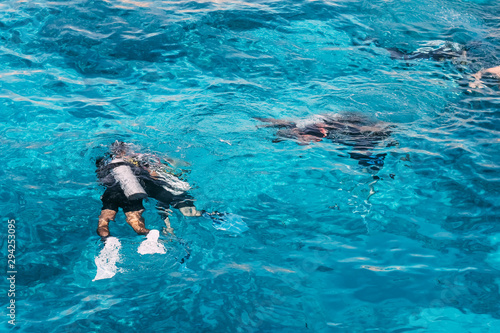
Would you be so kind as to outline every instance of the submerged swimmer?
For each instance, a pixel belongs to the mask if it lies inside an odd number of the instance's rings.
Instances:
[[[385,140],[390,136],[393,125],[381,122],[375,122],[362,115],[354,114],[325,114],[303,120],[295,121],[284,120],[269,118],[254,118],[260,121],[270,123],[259,127],[269,127],[280,128],[276,133],[278,137],[272,141],[276,143],[288,139],[292,139],[297,140],[299,144],[307,144],[311,142],[317,142],[328,139],[335,143],[353,147],[353,150],[349,154],[351,158],[358,160],[358,164],[367,168],[369,172],[377,172],[383,167],[386,154],[375,154],[371,152],[378,144]]]
[[[158,207],[162,214],[168,231],[173,234],[167,212],[170,206],[177,209],[185,216],[202,216],[203,211],[196,210],[193,197],[188,194],[189,184],[165,171],[164,165],[152,155],[134,153],[131,148],[133,145],[117,141],[112,144],[110,153],[108,158],[99,158],[96,163],[99,182],[107,188],[101,198],[102,206],[99,218],[97,232],[99,236],[106,237],[110,236],[109,227],[109,222],[115,219],[118,209],[122,208],[126,216],[126,221],[134,230],[137,234],[146,235],[150,230],[146,228],[142,214],[145,210],[142,201],[146,196],[158,200]]]
[[[410,53],[405,52],[396,48],[390,48],[386,49],[391,53],[391,58],[403,60],[412,60],[425,59],[437,61],[450,61],[460,69],[465,72],[470,72],[470,68],[459,65],[465,65],[470,63],[468,56],[473,59],[478,57],[470,56],[471,51],[480,48],[481,43],[471,42],[466,45],[462,45],[457,43],[444,41],[435,41],[424,44],[424,46]],[[475,89],[485,88],[489,86],[498,86],[500,89],[500,66],[480,70],[472,75],[468,76],[468,87]]]
[[[392,59],[410,60],[427,59],[437,61],[442,61],[449,60],[461,64],[465,64],[467,61],[467,53],[466,48],[462,45],[454,42],[442,41],[433,41],[425,44],[420,48],[410,53],[401,50],[396,48],[390,48],[386,49],[390,52]]]

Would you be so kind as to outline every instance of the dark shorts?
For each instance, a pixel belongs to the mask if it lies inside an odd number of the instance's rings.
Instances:
[[[171,206],[174,208],[179,209],[185,207],[194,207],[194,198],[185,192],[179,195],[175,195],[164,189],[162,186],[158,185],[151,181],[146,181],[144,187],[149,197],[156,199],[158,202],[158,206],[167,210]],[[102,210],[107,209],[117,211],[120,207],[125,212],[144,210],[144,207],[141,200],[128,200],[120,186],[114,186],[112,187],[108,187],[101,198],[102,204],[103,202]]]
[[[119,186],[115,186],[107,188],[101,198],[102,204],[103,202],[102,210],[109,209],[117,212],[119,208],[122,208],[124,212],[137,211],[144,210],[144,207],[142,203],[142,199],[136,200],[128,200],[123,191]]]

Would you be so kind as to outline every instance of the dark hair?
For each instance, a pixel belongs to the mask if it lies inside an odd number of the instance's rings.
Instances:
[[[110,150],[111,154],[114,155],[120,155],[125,154],[127,153],[129,149],[128,145],[124,142],[116,140],[116,141],[112,143]]]

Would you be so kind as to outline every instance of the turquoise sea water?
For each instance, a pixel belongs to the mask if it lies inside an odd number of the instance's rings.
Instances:
[[[498,1],[435,0],[315,1],[143,1],[139,0],[5,1],[0,2],[0,107],[2,240],[1,331],[40,332],[500,332],[499,119],[500,91],[493,81],[480,89],[470,89],[471,73],[500,64],[500,5]],[[218,229],[206,218],[183,217],[175,209],[171,221],[179,239],[161,235],[167,254],[141,255],[136,250],[145,237],[135,235],[120,212],[110,231],[122,242],[116,276],[96,281],[96,258],[104,246],[95,232],[104,189],[96,183],[95,162],[116,139],[134,143],[147,152],[185,161],[184,171],[198,208],[242,215],[249,229],[241,234]],[[256,118],[305,119],[322,113],[356,113],[395,125],[390,139],[399,144],[374,148],[387,155],[377,180],[348,155],[351,148],[327,140],[303,146],[290,139],[275,144],[276,129],[260,128]],[[431,43],[456,43],[468,49],[466,60],[394,59],[389,50],[411,53]],[[7,219],[16,219],[15,298],[8,296]],[[156,212],[154,199],[147,202],[145,215],[148,228],[161,230],[163,223]],[[16,299],[16,326],[8,324],[10,299]],[[191,255],[183,261],[187,248]]]

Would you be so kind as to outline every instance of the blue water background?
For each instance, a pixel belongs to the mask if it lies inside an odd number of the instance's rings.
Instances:
[[[2,167],[0,173],[3,225],[2,236],[7,234],[7,217],[15,218],[17,227],[16,327],[7,324],[7,282],[2,278],[0,331],[47,332],[500,332],[499,119],[500,94],[496,86],[467,91],[471,73],[500,64],[500,5],[498,1],[435,0],[425,1],[329,1],[129,1],[125,0],[9,1],[0,2],[0,131]],[[95,232],[103,188],[96,183],[94,160],[116,139],[132,142],[152,153],[189,162],[185,169],[198,208],[242,215],[250,230],[237,234],[215,229],[208,219],[184,217],[174,211],[172,224],[182,242],[162,235],[168,253],[164,255],[139,256],[136,249],[144,237],[135,235],[120,212],[110,231],[122,241],[120,272],[112,278],[92,282],[96,272],[94,260],[103,246]],[[325,113],[355,112],[396,125],[390,138],[400,145],[376,148],[387,155],[377,181],[348,156],[349,148],[327,141],[302,146],[293,141],[273,142],[276,130],[259,128],[255,117],[294,119]],[[471,46],[466,64],[422,59],[409,62],[390,58],[389,47],[411,52],[431,41],[448,41]],[[163,227],[152,200],[145,204],[147,226],[158,230]],[[6,237],[2,237],[2,262],[6,268]],[[181,264],[185,246],[189,246],[191,257]]]

